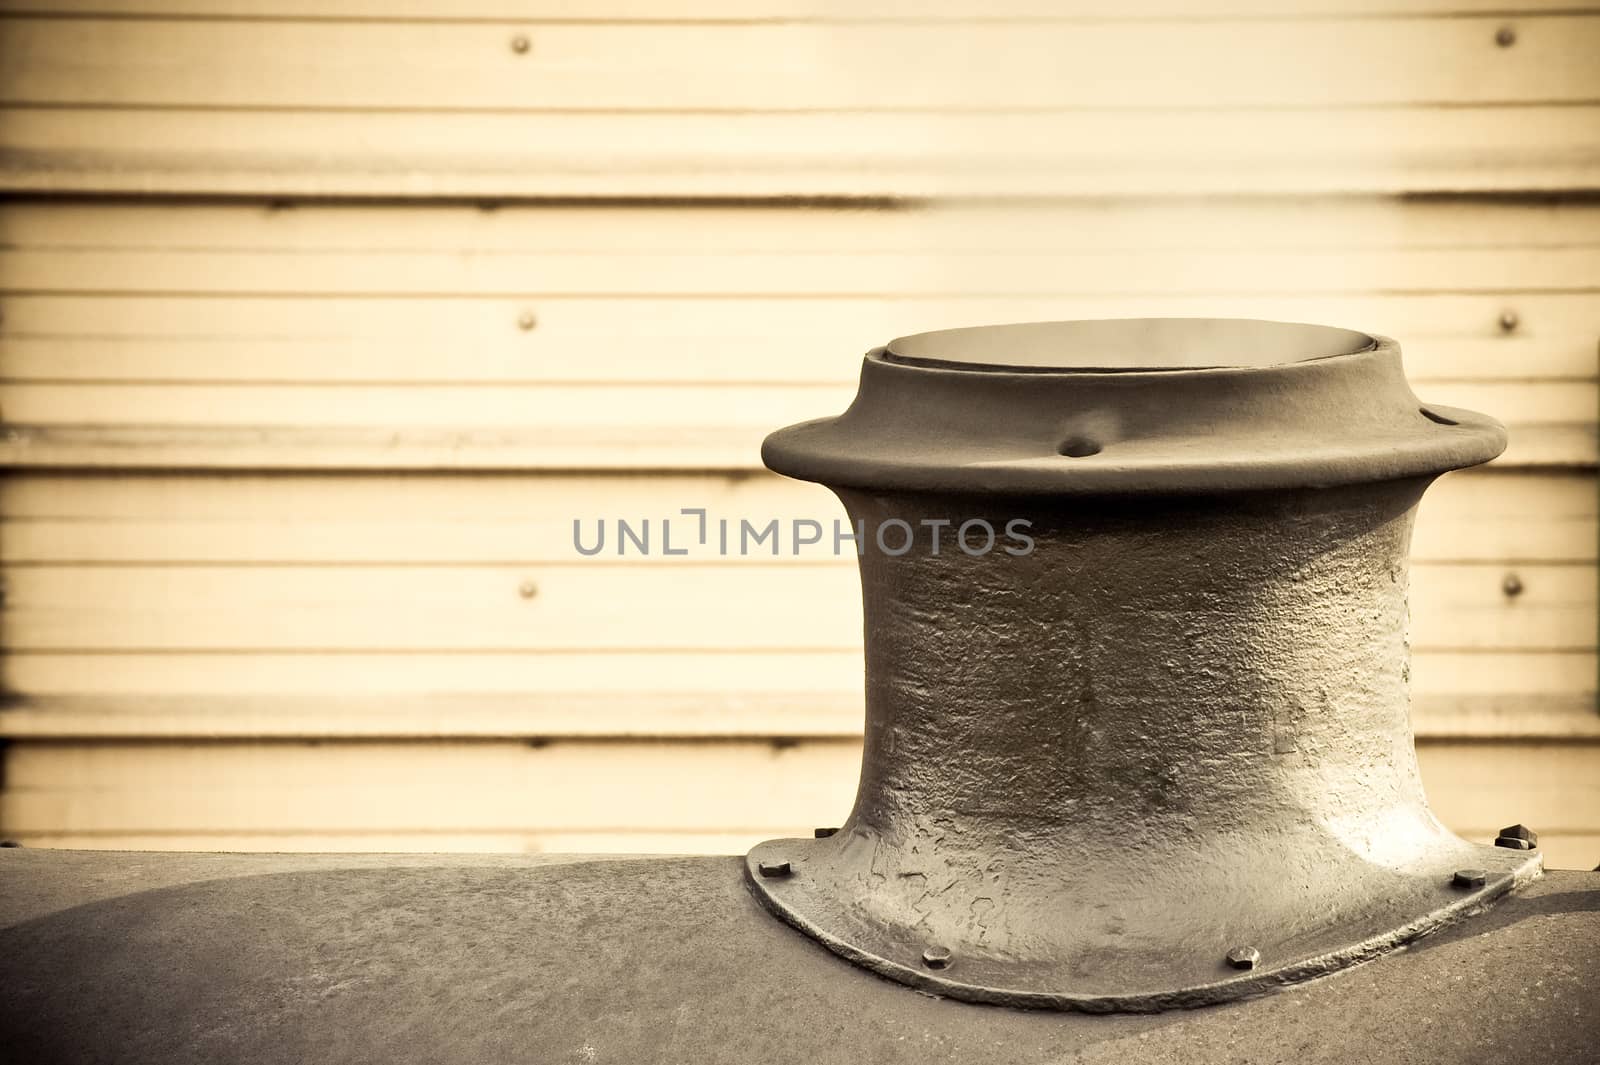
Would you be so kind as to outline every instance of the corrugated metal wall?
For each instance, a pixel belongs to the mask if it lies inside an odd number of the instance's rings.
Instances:
[[[1600,14],[1557,0],[1514,15],[1492,0],[942,1],[874,6],[799,0],[468,0],[3,0],[0,13],[0,294],[4,739],[0,832],[36,845],[285,848],[728,849],[840,819],[853,792],[860,722],[859,601],[850,557],[579,557],[571,521],[664,519],[692,506],[732,520],[837,516],[826,492],[759,473],[757,443],[768,428],[842,408],[863,349],[902,332],[993,321],[1156,314],[1243,315],[1327,322],[1397,335],[1424,398],[1492,411],[1512,426],[1511,450],[1488,469],[1446,478],[1425,501],[1414,551],[1413,675],[1422,767],[1435,808],[1458,830],[1480,837],[1518,819],[1541,829],[1554,865],[1600,861],[1600,717],[1596,711],[1596,353],[1600,308]]]

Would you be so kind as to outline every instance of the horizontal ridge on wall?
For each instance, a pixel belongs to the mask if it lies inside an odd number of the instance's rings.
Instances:
[[[390,694],[361,696],[123,695],[29,696],[0,701],[0,735],[12,740],[231,740],[585,738],[807,738],[861,736],[864,711],[860,692],[753,691],[509,693]],[[1425,692],[1412,700],[1414,734],[1423,739],[1528,740],[1600,739],[1600,720],[1593,692],[1488,695]]]
[[[6,419],[0,462],[17,467],[244,469],[753,469],[765,431],[846,406],[864,348],[910,331],[1008,319],[1198,314],[1327,321],[1399,336],[1418,392],[1426,401],[1486,410],[1511,425],[1511,447],[1500,466],[1592,467],[1596,460],[1596,293],[1600,291],[1600,207],[1590,204],[1267,200],[1131,202],[871,209],[579,205],[509,208],[19,203],[0,211],[0,404]]]
[[[874,10],[830,3],[678,7],[638,2],[574,14],[558,4],[488,5],[480,12],[423,4],[271,9],[196,3],[88,3],[34,18],[35,3],[6,3],[0,29],[9,61],[0,74],[0,188],[13,192],[352,197],[839,196],[902,197],[1594,190],[1600,177],[1600,14],[1555,3],[1519,14],[1472,2],[1234,4],[1205,19],[1167,0],[1133,7],[937,4],[926,18],[906,3]]]
[[[843,737],[782,744],[751,740],[621,742],[576,740],[533,745],[523,741],[262,743],[244,742],[25,743],[13,746],[0,811],[9,832],[32,845],[226,847],[269,848],[314,836],[351,850],[395,845],[435,847],[450,835],[489,849],[593,848],[593,841],[636,849],[740,851],[764,838],[810,834],[810,828],[839,824],[849,808],[860,766],[860,741]],[[1600,747],[1593,742],[1495,744],[1424,740],[1417,751],[1432,810],[1465,835],[1487,843],[1500,825],[1519,822],[1535,826],[1552,867],[1589,868],[1594,864],[1600,780],[1591,770]]]

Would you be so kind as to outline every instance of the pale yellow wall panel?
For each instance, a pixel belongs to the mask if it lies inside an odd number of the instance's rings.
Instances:
[[[1435,742],[1419,744],[1418,756],[1431,806],[1439,817],[1465,834],[1485,836],[1502,826],[1520,822],[1550,832],[1589,833],[1600,823],[1600,743],[1588,742],[1565,744],[1536,743],[1506,744]],[[1590,867],[1600,864],[1600,853]]]
[[[596,843],[603,834],[773,834],[806,826],[838,824],[848,810],[859,764],[859,743],[843,740],[782,746],[733,742],[706,744],[557,743],[533,748],[523,743],[256,745],[123,745],[19,744],[8,752],[9,789],[0,799],[0,823],[19,838],[74,836],[160,836],[181,845],[206,848],[206,837],[241,839],[250,834],[402,835],[455,832],[470,836],[559,833]],[[1418,755],[1433,810],[1449,825],[1475,837],[1517,821],[1580,845],[1600,818],[1600,743],[1561,744],[1423,743]]]
[[[131,852],[181,850],[231,853],[242,861],[252,854],[269,853],[279,860],[287,853],[307,858],[327,857],[342,864],[355,855],[381,855],[383,863],[404,862],[432,854],[503,854],[552,861],[626,860],[630,855],[651,854],[740,855],[757,843],[777,835],[808,835],[815,826],[795,825],[776,832],[536,832],[463,833],[454,831],[377,833],[289,833],[281,832],[153,834],[115,832],[103,834],[28,834],[26,846],[38,848],[126,851],[125,861],[138,862],[139,855]]]
[[[756,682],[768,687],[742,691],[607,691],[594,675],[589,691],[418,694],[394,693],[370,696],[248,696],[230,692],[198,696],[164,695],[14,696],[0,708],[0,733],[16,740],[63,739],[399,739],[700,738],[779,738],[861,736],[863,715],[860,691],[770,690],[782,678],[768,677]],[[1525,699],[1499,733],[1517,736],[1600,736],[1600,720],[1571,698],[1563,703]],[[1467,727],[1454,727],[1452,735],[1472,734],[1474,722],[1464,706]],[[650,675],[647,662],[639,672]]]
[[[446,471],[508,470],[659,471],[700,470],[751,471],[757,468],[759,443],[767,429],[753,426],[678,425],[667,438],[618,425],[498,426],[474,429],[449,426],[407,428],[315,426],[23,426],[12,423],[0,437],[0,466],[16,468],[103,468],[211,470]],[[1536,425],[1524,439],[1523,454],[1509,456],[1504,462],[1567,465],[1594,463],[1595,441],[1589,427],[1554,426],[1554,433]]]
[[[803,565],[727,565],[637,566],[608,563],[524,566],[235,566],[28,566],[8,569],[1,639],[10,648],[27,651],[424,650],[779,650],[856,648],[861,638],[856,570],[844,561]],[[1596,582],[1593,564],[1527,564],[1517,568],[1523,591],[1508,598],[1500,566],[1420,563],[1411,568],[1411,644],[1418,649],[1591,650],[1595,645]]]
[[[0,831],[32,845],[739,852],[758,839],[839,822],[854,790],[861,716],[860,591],[849,559],[584,562],[570,552],[571,517],[658,517],[696,503],[736,517],[836,519],[838,504],[815,486],[685,469],[752,471],[766,430],[844,407],[864,348],[907,332],[989,321],[1176,314],[1316,320],[1399,336],[1423,400],[1483,409],[1512,424],[1512,448],[1494,472],[1447,477],[1425,499],[1414,545],[1411,689],[1424,775],[1442,818],[1477,839],[1516,819],[1540,829],[1552,865],[1592,866],[1600,851],[1600,710],[1596,703],[1596,342],[1600,337],[1600,208],[1518,195],[1600,190],[1600,15],[1571,3],[1489,5],[1488,0],[1225,0],[1203,11],[1168,0],[847,5],[835,0],[565,2],[561,0],[334,0],[333,6],[209,0],[0,0],[0,190],[115,194],[113,202],[24,202],[0,210],[0,462],[29,471],[0,479],[0,737],[6,740]],[[680,197],[880,197],[849,209],[673,204]],[[1050,197],[1052,206],[910,206],[911,197]],[[369,206],[266,203],[300,196],[402,199]],[[582,197],[666,197],[651,206],[582,206]],[[58,465],[135,467],[136,477],[61,473]],[[561,207],[500,204],[521,197],[571,198]]]
[[[1586,0],[1210,0],[1197,8],[1195,0],[871,0],[571,0],[321,0],[0,0],[0,11],[43,14],[200,16],[245,19],[272,18],[430,19],[561,20],[565,19],[662,21],[806,19],[845,21],[1019,18],[1067,21],[1091,17],[1141,18],[1194,17],[1320,16],[1489,13],[1509,15],[1589,10]]]
[[[1600,705],[1595,699],[1600,663],[1592,652],[1539,653],[1512,653],[1487,651],[1419,652],[1414,649],[1411,659],[1411,691],[1415,697],[1454,701],[1473,696],[1510,701],[1515,695],[1578,695],[1600,716]]]
[[[20,744],[7,753],[8,788],[0,797],[0,822],[11,831],[246,831],[271,826],[281,831],[461,830],[471,832],[526,830],[726,831],[785,823],[837,824],[847,814],[859,769],[859,742],[845,739],[790,745],[736,741],[696,744],[558,742],[534,748],[523,742],[417,744],[138,745]]]
[[[336,468],[757,469],[761,442],[773,428],[846,409],[854,390],[847,386],[718,387],[700,386],[508,386],[327,388],[295,386],[137,386],[20,384],[0,387],[0,402],[12,423],[0,445],[0,463],[10,466],[117,465],[231,468]],[[1510,427],[1510,441],[1499,466],[1592,466],[1596,460],[1593,381],[1438,385],[1423,389],[1422,401],[1489,410]]]
[[[749,692],[788,693],[811,705],[817,697],[844,693],[858,701],[863,684],[860,648],[773,651],[739,650],[683,650],[665,654],[642,651],[609,652],[593,649],[571,652],[529,653],[448,652],[428,653],[247,652],[134,654],[79,652],[26,653],[12,648],[0,661],[0,676],[7,691],[45,695],[210,697],[220,694],[248,698],[352,698],[408,696],[447,701],[454,696],[526,697],[534,709],[573,694],[615,695],[621,704],[652,694],[668,702],[703,696],[709,705],[725,705]],[[1546,673],[1544,656],[1486,656],[1508,675],[1555,676],[1574,685],[1585,666],[1593,673],[1594,655],[1578,654],[1574,663]]]
[[[543,386],[296,386],[107,385],[74,383],[61,385],[19,384],[0,388],[0,401],[8,420],[27,425],[144,424],[162,426],[243,426],[298,425],[402,430],[414,427],[459,428],[536,427],[544,431],[615,427],[650,437],[661,450],[672,450],[672,432],[709,426],[745,430],[752,465],[762,437],[775,427],[846,409],[855,391],[850,385],[728,386],[547,385]],[[1507,419],[1552,411],[1551,421],[1583,408],[1595,386],[1579,383],[1511,385],[1497,392]]]
[[[461,110],[851,110],[1048,108],[1212,108],[1422,104],[1587,103],[1600,99],[1600,17],[1538,15],[1520,18],[1515,48],[1496,45],[1499,17],[1145,22],[894,24],[544,24],[531,31],[532,47],[521,53],[509,48],[507,28],[493,23],[70,19],[14,17],[0,27],[0,46],[11,60],[0,69],[0,101],[10,105]],[[1351,77],[1351,56],[1361,56],[1360,77]]]
[[[287,425],[10,425],[0,438],[0,467],[27,468],[181,469],[232,472],[243,470],[546,471],[755,471],[761,443],[770,426],[675,423],[670,433],[641,431],[620,421],[599,425],[566,421],[556,425],[463,427],[447,425],[406,427]],[[1600,446],[1592,419],[1579,421],[1511,422],[1509,450],[1490,464],[1495,469],[1542,466],[1593,469]]]
[[[837,383],[854,379],[866,348],[909,333],[990,322],[1112,317],[1221,316],[1339,324],[1399,338],[1409,376],[1414,381],[1596,377],[1600,299],[1591,293],[1549,294],[1503,291],[1468,295],[1113,295],[1090,297],[739,297],[555,297],[532,291],[524,297],[402,298],[292,296],[0,295],[0,378],[9,381],[440,383],[706,382]],[[1506,331],[1499,320],[1507,311],[1515,315],[1515,328]],[[533,328],[521,328],[522,315],[532,314]]]
[[[578,560],[573,523],[577,520],[585,545],[592,546],[601,519],[614,539],[618,518],[637,529],[648,518],[659,548],[663,521],[675,524],[681,548],[685,531],[698,534],[698,515],[682,513],[684,507],[704,508],[708,521],[747,519],[761,526],[775,517],[786,530],[808,519],[830,528],[844,513],[833,494],[820,486],[770,475],[476,475],[208,476],[33,473],[0,477],[0,563],[206,562],[424,562],[447,563],[570,562]],[[1411,557],[1427,561],[1522,562],[1592,561],[1597,551],[1597,482],[1593,473],[1463,473],[1446,476],[1431,486],[1419,511]],[[691,558],[657,553],[628,556],[642,563],[678,564]],[[731,556],[729,563],[770,563],[770,556]]]

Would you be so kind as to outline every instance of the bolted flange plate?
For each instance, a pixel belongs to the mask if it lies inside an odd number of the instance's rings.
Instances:
[[[1540,852],[1509,851],[1441,837],[1424,862],[1390,868],[1351,852],[1326,851],[1318,861],[1263,869],[1275,856],[1260,852],[1247,876],[1233,864],[1251,861],[1251,855],[1215,845],[1141,871],[1125,860],[1064,868],[1012,870],[1003,859],[984,867],[940,860],[937,845],[907,851],[885,845],[874,832],[847,828],[826,839],[779,839],[759,844],[745,859],[751,891],[771,912],[837,954],[894,981],[950,998],[1009,1006],[1101,1012],[1148,1012],[1245,998],[1368,960],[1479,909],[1542,872]]]

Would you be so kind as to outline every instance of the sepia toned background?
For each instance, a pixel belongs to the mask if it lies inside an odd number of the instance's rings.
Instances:
[[[1540,829],[1551,866],[1600,863],[1600,717],[1596,705],[1596,361],[1600,304],[1600,12],[1566,0],[1439,0],[938,0],[870,5],[800,0],[0,0],[0,553],[3,566],[0,834],[29,846],[231,849],[736,850],[843,818],[854,790],[861,716],[860,613],[852,558],[579,557],[571,521],[664,519],[692,506],[732,520],[839,516],[827,492],[761,472],[756,449],[768,429],[843,409],[863,350],[902,333],[984,322],[1143,315],[1254,316],[1329,323],[1397,336],[1421,397],[1492,412],[1511,427],[1511,449],[1486,469],[1445,477],[1425,498],[1413,550],[1413,714],[1428,794],[1443,820],[1476,839],[1517,820]]]

